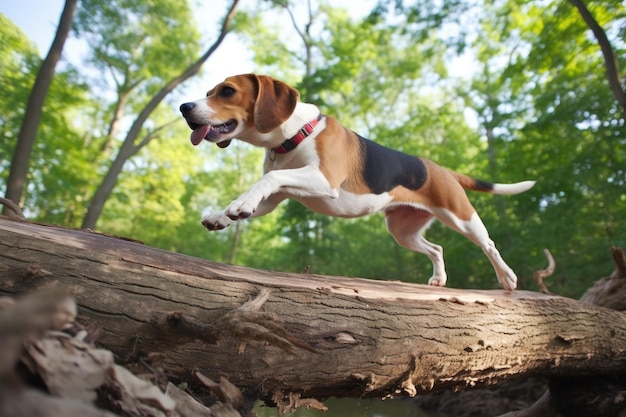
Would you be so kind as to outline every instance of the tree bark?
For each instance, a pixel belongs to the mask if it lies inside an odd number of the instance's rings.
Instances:
[[[626,375],[622,373],[617,375],[603,376],[594,378],[576,377],[557,377],[550,379],[547,392],[528,409],[507,413],[498,417],[567,417],[571,416],[602,417],[622,416],[626,407],[623,393],[626,386]],[[615,269],[611,275],[600,279],[580,297],[581,302],[612,309],[619,311],[626,311],[626,255],[621,248],[613,247],[612,252]],[[555,263],[550,251],[545,250],[550,264],[547,270],[535,272],[535,278],[543,293],[549,293],[542,280],[554,273]]]
[[[626,315],[566,298],[526,291],[473,291],[405,283],[255,270],[180,255],[109,236],[0,218],[0,294],[20,295],[38,288],[54,287],[69,290],[77,300],[79,318],[102,327],[100,345],[113,351],[119,358],[142,358],[175,380],[194,381],[191,373],[195,368],[217,381],[221,375],[250,394],[277,404],[301,397],[375,397],[423,394],[490,384],[520,376],[578,376],[623,373],[626,369]]]
[[[54,76],[56,66],[61,57],[63,47],[69,33],[78,0],[66,0],[55,36],[47,55],[40,68],[29,98],[11,164],[5,196],[8,200],[12,200],[19,206],[22,200],[23,193],[26,183],[30,158],[35,141],[42,114],[43,107],[49,88]],[[2,214],[7,215],[10,211],[9,206],[3,206]]]

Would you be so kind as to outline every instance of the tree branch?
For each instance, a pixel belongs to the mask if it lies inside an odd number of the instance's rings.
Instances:
[[[544,249],[544,253],[547,258],[549,263],[547,268],[543,270],[534,271],[533,276],[541,292],[545,294],[552,294],[548,289],[543,281],[546,278],[550,276],[554,273],[555,267],[556,266],[554,258],[551,253],[548,249]]]
[[[151,142],[156,136],[158,132],[175,123],[179,121],[179,118],[177,118],[157,127],[151,131],[146,134],[138,144],[134,146],[133,150],[133,154],[135,154],[140,151],[140,150]]]
[[[626,256],[621,248],[613,247],[612,252],[616,270],[609,276],[599,280],[580,298],[582,302],[620,311],[626,310],[626,303],[623,298],[626,293]],[[527,409],[504,414],[498,417],[559,417],[563,410],[558,407],[557,403],[567,401],[568,397],[580,397],[575,400],[578,404],[585,403],[585,399],[581,399],[582,395],[574,395],[573,389],[580,390],[581,385],[574,380],[556,378],[550,381],[549,389],[545,392],[543,396]],[[611,405],[607,406],[607,401],[603,401],[600,396],[609,397],[608,403],[614,402],[618,405],[624,401],[620,390],[615,396],[610,389],[606,389],[608,385],[596,376],[594,380],[588,376],[584,382],[582,390],[585,391],[585,395],[592,397],[594,402],[598,402],[598,407],[602,407],[605,413]],[[554,270],[554,260],[548,249],[543,250],[549,261],[548,269],[536,272],[535,277],[540,287],[545,287],[537,275],[546,274],[551,275]],[[578,409],[581,415],[587,415],[587,410]],[[599,410],[597,415],[605,415]],[[594,391],[594,387],[599,387]]]
[[[0,204],[4,205],[5,210],[3,210],[3,214],[10,216],[14,216],[20,219],[25,219],[25,216],[23,212],[20,208],[18,204],[9,199],[0,197]]]
[[[225,16],[218,38],[207,50],[203,55],[178,76],[167,82],[163,88],[151,98],[135,119],[130,128],[116,157],[92,199],[82,223],[82,228],[94,229],[106,202],[114,187],[126,161],[135,154],[137,149],[134,143],[146,121],[159,104],[173,89],[198,72],[204,63],[222,43],[229,31],[240,0],[233,0]]]
[[[593,16],[582,0],[568,0],[571,4],[577,8],[581,16],[596,38],[600,47],[604,58],[606,70],[606,76],[609,82],[610,88],[614,96],[621,108],[623,114],[626,115],[626,93],[622,87],[618,61],[610,42],[607,37],[605,32]]]

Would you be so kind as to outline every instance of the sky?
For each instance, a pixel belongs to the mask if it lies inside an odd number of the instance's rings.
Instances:
[[[232,35],[227,36],[220,46],[204,65],[201,73],[185,83],[174,91],[174,95],[184,100],[194,100],[204,96],[207,90],[227,77],[235,74],[253,72],[254,68],[252,60],[252,55],[238,38]],[[58,21],[62,12],[65,0],[0,0],[0,12],[6,16],[24,32],[28,38],[36,44],[42,57],[46,55],[53,39]],[[191,0],[192,4],[196,4],[198,24],[207,27],[216,27],[226,9],[226,0]],[[80,67],[81,48],[87,47],[70,38],[66,43],[64,51],[64,57],[75,65]],[[359,2],[347,2],[342,6],[348,8],[353,15],[362,15],[374,5],[374,0],[363,0]],[[210,21],[214,19],[215,25]],[[207,46],[211,40],[206,41]]]
[[[36,43],[42,55],[46,53],[50,45],[64,4],[64,0],[24,0],[20,1],[10,0],[0,0],[0,11],[22,29],[29,38]]]
[[[190,101],[204,96],[207,90],[227,77],[235,74],[253,72],[254,68],[251,52],[232,34],[226,37],[222,44],[203,66],[202,72],[176,89],[173,94],[177,100]],[[64,0],[0,0],[0,11],[22,29],[28,38],[36,44],[42,57],[47,53],[54,36],[57,24],[64,5]],[[190,0],[196,4],[198,24],[207,27],[216,26],[226,8],[226,0]],[[454,65],[449,66],[451,76],[459,76],[467,78],[475,66],[470,58],[464,57],[453,61]],[[75,65],[80,67],[80,59],[81,49],[86,47],[78,42],[80,41],[69,39],[64,50],[64,57]],[[347,8],[352,16],[364,15],[376,1],[370,0],[363,0],[359,2],[346,2],[342,6]],[[469,123],[475,123],[473,114],[466,114]],[[206,41],[207,46],[210,39]]]
[[[25,33],[28,38],[35,43],[42,57],[46,55],[52,42],[65,1],[61,0],[0,0],[0,11]],[[228,76],[236,74],[249,72],[253,70],[252,56],[235,36],[230,35],[226,37],[223,43],[205,65],[201,75],[191,82],[185,83],[177,95],[181,95],[191,100],[204,96],[207,90]],[[196,1],[199,5],[211,3],[210,10],[205,6],[204,10],[198,11],[205,23],[207,18],[213,17],[216,21],[222,17],[222,13],[215,14],[214,10],[225,11],[225,6],[216,6],[216,3],[225,3],[225,0],[211,0],[210,2]],[[65,48],[63,56],[76,65],[80,63],[80,46],[72,48]],[[213,62],[228,62],[228,65],[212,65]],[[69,39],[67,46],[71,44]],[[72,50],[77,51],[73,55]]]
[[[64,4],[64,0],[0,0],[0,11],[22,29],[27,36],[37,45],[41,55],[45,56],[51,44]],[[203,78],[212,80],[212,85],[223,80],[227,76],[239,73],[249,72],[253,70],[252,57],[243,44],[234,36],[229,35],[205,65]],[[226,0],[192,0],[192,4],[196,4],[198,20],[205,27],[211,26],[213,20],[217,23],[226,9]],[[374,0],[363,0],[359,2],[347,2],[341,7],[346,7],[353,16],[364,15],[374,4]],[[211,65],[213,62],[228,62],[228,65]],[[72,55],[66,57],[74,62]]]

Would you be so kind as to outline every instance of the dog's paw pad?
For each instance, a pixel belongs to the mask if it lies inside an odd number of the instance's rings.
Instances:
[[[239,220],[248,218],[252,216],[256,210],[257,205],[254,204],[246,199],[233,201],[225,211],[225,215],[232,220]]]
[[[434,286],[438,286],[442,287],[446,285],[447,279],[446,277],[432,277],[428,280],[428,284]]]
[[[249,218],[253,213],[254,212],[250,212],[244,211],[246,212],[230,213],[229,212],[228,217],[232,220],[239,220]]]
[[[218,224],[211,223],[209,222],[203,221],[202,224],[207,230],[211,231],[215,231],[224,229],[227,226],[225,226]]]
[[[224,215],[225,214],[219,213],[221,214],[216,214],[208,216],[202,219],[201,223],[206,229],[210,231],[214,231],[221,230],[229,226],[233,221]]]

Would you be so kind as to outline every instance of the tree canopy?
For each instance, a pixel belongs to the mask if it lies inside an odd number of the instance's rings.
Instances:
[[[603,269],[610,246],[626,246],[626,118],[608,77],[604,48],[573,1],[451,0],[382,0],[367,9],[337,6],[327,1],[245,1],[235,11],[236,2],[224,2],[205,17],[193,2],[151,1],[84,1],[79,1],[71,37],[88,45],[79,64],[67,59],[56,73],[46,100],[30,164],[25,195],[20,203],[30,219],[79,228],[98,189],[122,149],[135,120],[142,120],[97,221],[98,231],[134,238],[154,246],[199,257],[274,270],[299,271],[308,266],[311,272],[424,282],[431,273],[428,258],[400,248],[386,232],[381,214],[351,221],[312,214],[297,203],[288,202],[266,217],[242,222],[216,234],[204,231],[199,221],[205,207],[222,208],[261,176],[262,151],[237,142],[225,150],[206,145],[191,147],[188,128],[177,112],[178,99],[191,84],[179,83],[143,117],[149,101],[198,59],[208,44],[220,49],[219,36],[236,37],[253,55],[255,71],[275,76],[299,88],[304,101],[312,102],[350,128],[386,146],[434,160],[444,166],[488,181],[507,182],[537,179],[535,188],[519,196],[497,197],[475,193],[469,195],[505,258],[521,278],[520,287],[533,289],[532,273],[546,264],[542,249],[549,248],[557,259],[552,291],[577,297],[593,279],[611,272]],[[1,14],[0,84],[5,93],[0,105],[0,190],[4,190],[26,102],[42,61],[25,35]],[[444,247],[450,286],[490,288],[496,285],[495,275],[479,248],[437,223],[426,233]],[[619,0],[590,0],[583,3],[606,36],[621,81],[626,55],[626,6]],[[193,83],[206,82],[196,93],[198,97],[220,80],[206,80],[198,74]],[[233,26],[220,34],[219,27],[231,16]],[[206,65],[228,65],[207,55]]]

